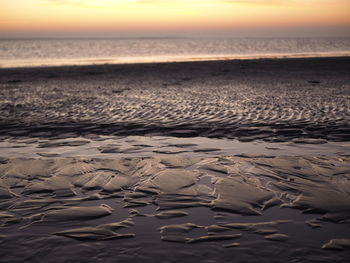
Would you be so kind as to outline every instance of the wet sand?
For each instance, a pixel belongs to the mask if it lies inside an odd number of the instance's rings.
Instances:
[[[0,183],[1,213],[0,212],[2,262],[52,262],[73,261],[95,262],[99,260],[106,262],[194,262],[258,262],[342,262],[350,256],[349,224],[350,220],[350,161],[349,157],[248,157],[223,157],[153,157],[117,159],[78,159],[74,158],[32,159],[1,159],[0,171],[2,175]]]
[[[7,69],[0,69],[0,262],[282,262],[346,262],[350,257],[350,153],[349,149],[350,89],[350,58],[284,59],[125,65]]]
[[[349,140],[349,131],[350,57],[334,58],[275,59],[220,61],[179,63],[90,66],[39,68],[0,69],[0,94],[1,98],[0,135],[42,137],[71,137],[95,134],[127,136],[131,135],[227,138],[248,141],[260,140],[276,142],[296,140],[300,142],[317,140],[340,141]]]

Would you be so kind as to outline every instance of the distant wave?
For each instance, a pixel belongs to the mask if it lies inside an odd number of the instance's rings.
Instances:
[[[183,56],[167,56],[133,57],[107,58],[86,58],[58,59],[54,58],[46,59],[27,59],[23,60],[11,59],[6,59],[0,60],[0,68],[11,68],[32,67],[63,66],[86,65],[132,64],[155,63],[164,63],[187,62],[213,61],[236,60],[263,59],[274,59],[297,58],[306,58],[329,57],[346,57],[350,56],[350,51],[340,51],[338,52],[324,52],[302,53],[282,53],[258,54],[244,55],[240,54],[236,55],[205,55]]]

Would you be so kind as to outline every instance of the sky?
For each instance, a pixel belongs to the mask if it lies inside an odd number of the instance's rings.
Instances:
[[[204,36],[208,35],[227,36],[272,36],[276,35],[295,36],[350,36],[350,0],[0,0],[0,37],[117,37],[140,36],[144,37],[163,36]]]

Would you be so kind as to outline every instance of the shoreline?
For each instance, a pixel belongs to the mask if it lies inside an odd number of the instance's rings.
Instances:
[[[250,61],[257,60],[263,60],[308,59],[337,58],[343,58],[350,57],[350,51],[342,51],[340,52],[334,52],[330,53],[326,52],[308,53],[297,53],[293,54],[287,53],[280,53],[245,55],[225,55],[205,56],[207,55],[188,57],[175,56],[167,57],[159,57],[155,58],[151,57],[145,57],[105,58],[87,58],[65,59],[47,59],[35,61],[36,60],[25,60],[21,61],[13,60],[0,60],[0,69],[42,68],[78,67],[85,66],[87,67],[92,66],[110,66],[137,65],[179,63],[217,62],[224,61],[237,61],[246,60]]]
[[[281,71],[285,73],[297,70],[301,72],[314,72],[328,70],[330,74],[338,71],[347,72],[350,68],[350,53],[349,56],[311,57],[252,58],[246,59],[233,59],[193,61],[160,62],[146,63],[105,64],[70,65],[52,66],[17,67],[0,68],[0,84],[17,84],[21,82],[11,82],[11,77],[16,77],[16,73],[25,78],[28,77],[25,73],[30,73],[31,80],[53,79],[59,77],[63,78],[69,75],[88,75],[83,77],[89,77],[97,80],[105,75],[112,75],[116,79],[121,77],[125,79],[124,73],[133,74],[137,74],[144,73],[145,75],[150,73],[155,74],[151,77],[156,77],[161,73],[168,73],[180,75],[188,71],[187,75],[195,73],[198,74],[200,70],[205,70],[202,75],[213,70],[214,67],[229,67],[230,72],[221,72],[229,74],[255,73],[256,76],[259,73],[268,73],[269,70]],[[51,75],[47,76],[46,73],[53,73],[56,72],[62,74],[57,76]],[[207,75],[207,78],[213,77],[213,75]],[[232,73],[231,69],[238,70]],[[255,70],[252,72],[248,71]]]

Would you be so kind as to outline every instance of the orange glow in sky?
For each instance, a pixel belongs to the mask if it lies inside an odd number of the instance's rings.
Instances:
[[[272,27],[276,28],[291,27],[343,27],[350,28],[350,0],[0,0],[0,32],[38,32],[42,31],[49,32],[101,31],[106,32],[144,31],[149,32],[166,31],[215,30]]]

